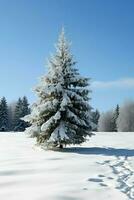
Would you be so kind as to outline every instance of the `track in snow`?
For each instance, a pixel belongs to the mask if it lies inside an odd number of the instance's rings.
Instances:
[[[115,176],[114,178],[110,177],[108,177],[108,179],[115,180],[116,184],[116,189],[120,190],[122,192],[127,195],[128,199],[129,200],[134,200],[134,170],[131,165],[128,157],[126,156],[122,157],[116,157],[115,159],[111,160],[107,160],[102,163],[97,162],[99,163],[97,164],[105,165],[109,166],[112,170],[112,171]],[[100,185],[104,186],[108,186],[107,184],[103,183]],[[100,177],[104,177],[103,175],[101,176],[100,174]]]

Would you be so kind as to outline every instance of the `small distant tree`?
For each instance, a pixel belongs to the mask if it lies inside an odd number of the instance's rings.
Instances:
[[[100,116],[100,112],[96,109],[96,110],[92,112],[92,121],[94,124],[94,126],[93,131],[97,131],[98,127],[98,124]]]
[[[22,116],[22,100],[23,99],[19,98],[16,104],[14,116],[14,131],[23,131],[22,126],[22,120],[20,119]]]
[[[118,131],[125,132],[134,132],[134,102],[132,101],[127,101],[129,102],[125,102],[124,105],[121,106],[120,109],[119,115],[117,121],[117,123]]]
[[[30,114],[30,110],[28,100],[26,96],[25,95],[22,99],[22,118],[27,115]],[[23,125],[24,131],[30,124],[29,123],[24,121],[25,120],[20,120],[23,121]]]
[[[28,126],[29,125],[28,122],[24,122],[24,120],[20,119],[26,115],[28,115],[30,111],[28,106],[29,106],[27,98],[25,96],[21,99],[20,97],[18,100],[16,104],[14,116],[14,131],[24,131]]]
[[[85,141],[87,136],[91,136],[91,108],[88,102],[89,100],[88,94],[89,92],[88,88],[85,87],[88,86],[88,78],[81,77],[78,71],[74,66],[76,64],[73,60],[73,57],[70,52],[69,44],[64,36],[64,29],[60,35],[58,43],[56,47],[57,50],[55,55],[49,61],[49,70],[46,76],[42,77],[40,85],[36,89],[39,99],[37,103],[33,104],[32,109],[32,113],[24,118],[24,120],[30,122],[31,126],[27,130],[28,133],[36,136],[39,144],[43,144],[47,146],[57,146],[62,148],[64,144],[79,144]]]
[[[118,130],[117,125],[117,121],[119,114],[119,105],[117,105],[116,108],[113,113],[113,121],[112,119],[113,127],[113,131],[116,132],[118,131],[117,128]]]
[[[103,132],[113,132],[114,131],[113,120],[113,111],[108,111],[106,112],[101,114],[99,119],[98,126],[98,131]]]
[[[8,131],[9,126],[8,128],[9,125],[8,122],[8,109],[7,102],[5,97],[3,97],[0,102],[0,131]]]

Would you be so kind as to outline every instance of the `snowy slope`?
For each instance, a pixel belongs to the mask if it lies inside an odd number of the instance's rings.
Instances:
[[[134,133],[98,133],[90,139],[90,141],[83,145],[75,148],[67,148],[64,152],[48,151],[41,150],[41,149],[34,146],[34,139],[28,138],[22,133],[0,133],[0,200],[108,200],[130,200],[134,199]]]

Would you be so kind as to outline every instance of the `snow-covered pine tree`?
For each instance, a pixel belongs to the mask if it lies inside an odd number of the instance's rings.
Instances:
[[[98,127],[98,124],[100,116],[100,113],[97,108],[96,110],[92,112],[92,122],[93,122],[95,126],[94,125],[93,131],[97,131]]]
[[[8,121],[8,109],[7,102],[5,97],[3,97],[0,102],[0,131],[8,131],[8,124],[9,126]]]
[[[23,117],[29,114],[30,114],[30,112],[28,100],[26,96],[25,95],[22,99],[22,116],[20,117]],[[29,125],[29,123],[24,121],[23,122],[23,129],[25,130]],[[22,121],[22,120],[21,119],[21,121]]]
[[[22,120],[20,119],[22,116],[22,100],[23,99],[19,98],[16,104],[14,115],[14,120],[13,124],[14,128],[13,127],[14,131],[23,131],[22,126]]]
[[[30,112],[28,100],[26,96],[25,95],[22,99],[22,104],[23,108],[22,111],[23,109],[23,114],[24,116],[30,114]]]
[[[120,108],[118,104],[117,105],[115,111],[115,117],[116,121],[119,115],[120,109]]]
[[[117,132],[117,128],[118,130],[117,125],[117,121],[119,114],[119,108],[120,110],[118,103],[113,114],[113,131]]]
[[[20,97],[18,100],[15,108],[14,119],[14,131],[24,131],[26,127],[27,128],[29,126],[28,122],[24,122],[24,120],[20,119],[26,115],[28,115],[30,112],[29,107],[27,106],[29,106],[27,98],[25,96],[21,99]]]
[[[39,98],[37,102],[33,104],[31,114],[25,117],[24,116],[24,120],[30,122],[31,126],[27,129],[27,133],[37,137],[37,142],[44,145],[49,146],[57,146],[62,147],[67,144],[79,144],[85,141],[86,136],[91,136],[91,128],[92,124],[91,119],[91,108],[89,104],[89,99],[88,95],[89,91],[87,87],[89,79],[81,76],[78,71],[74,66],[77,63],[73,61],[73,57],[70,52],[70,45],[65,37],[64,31],[63,29],[59,37],[58,43],[56,46],[56,52],[54,56],[48,61],[48,74],[42,77],[40,83],[35,90]]]

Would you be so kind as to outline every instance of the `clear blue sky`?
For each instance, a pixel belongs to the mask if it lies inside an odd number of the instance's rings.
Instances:
[[[32,92],[32,88],[38,83],[38,78],[46,71],[45,68],[46,59],[54,50],[54,44],[57,40],[58,34],[61,29],[62,25],[64,25],[68,38],[72,41],[72,51],[78,63],[77,65],[82,75],[92,78],[92,106],[101,110],[101,111],[109,109],[113,107],[118,103],[120,104],[126,99],[134,99],[134,0],[0,0],[0,96],[5,96],[9,102],[15,100],[20,96],[27,95],[31,103],[37,99]]]

